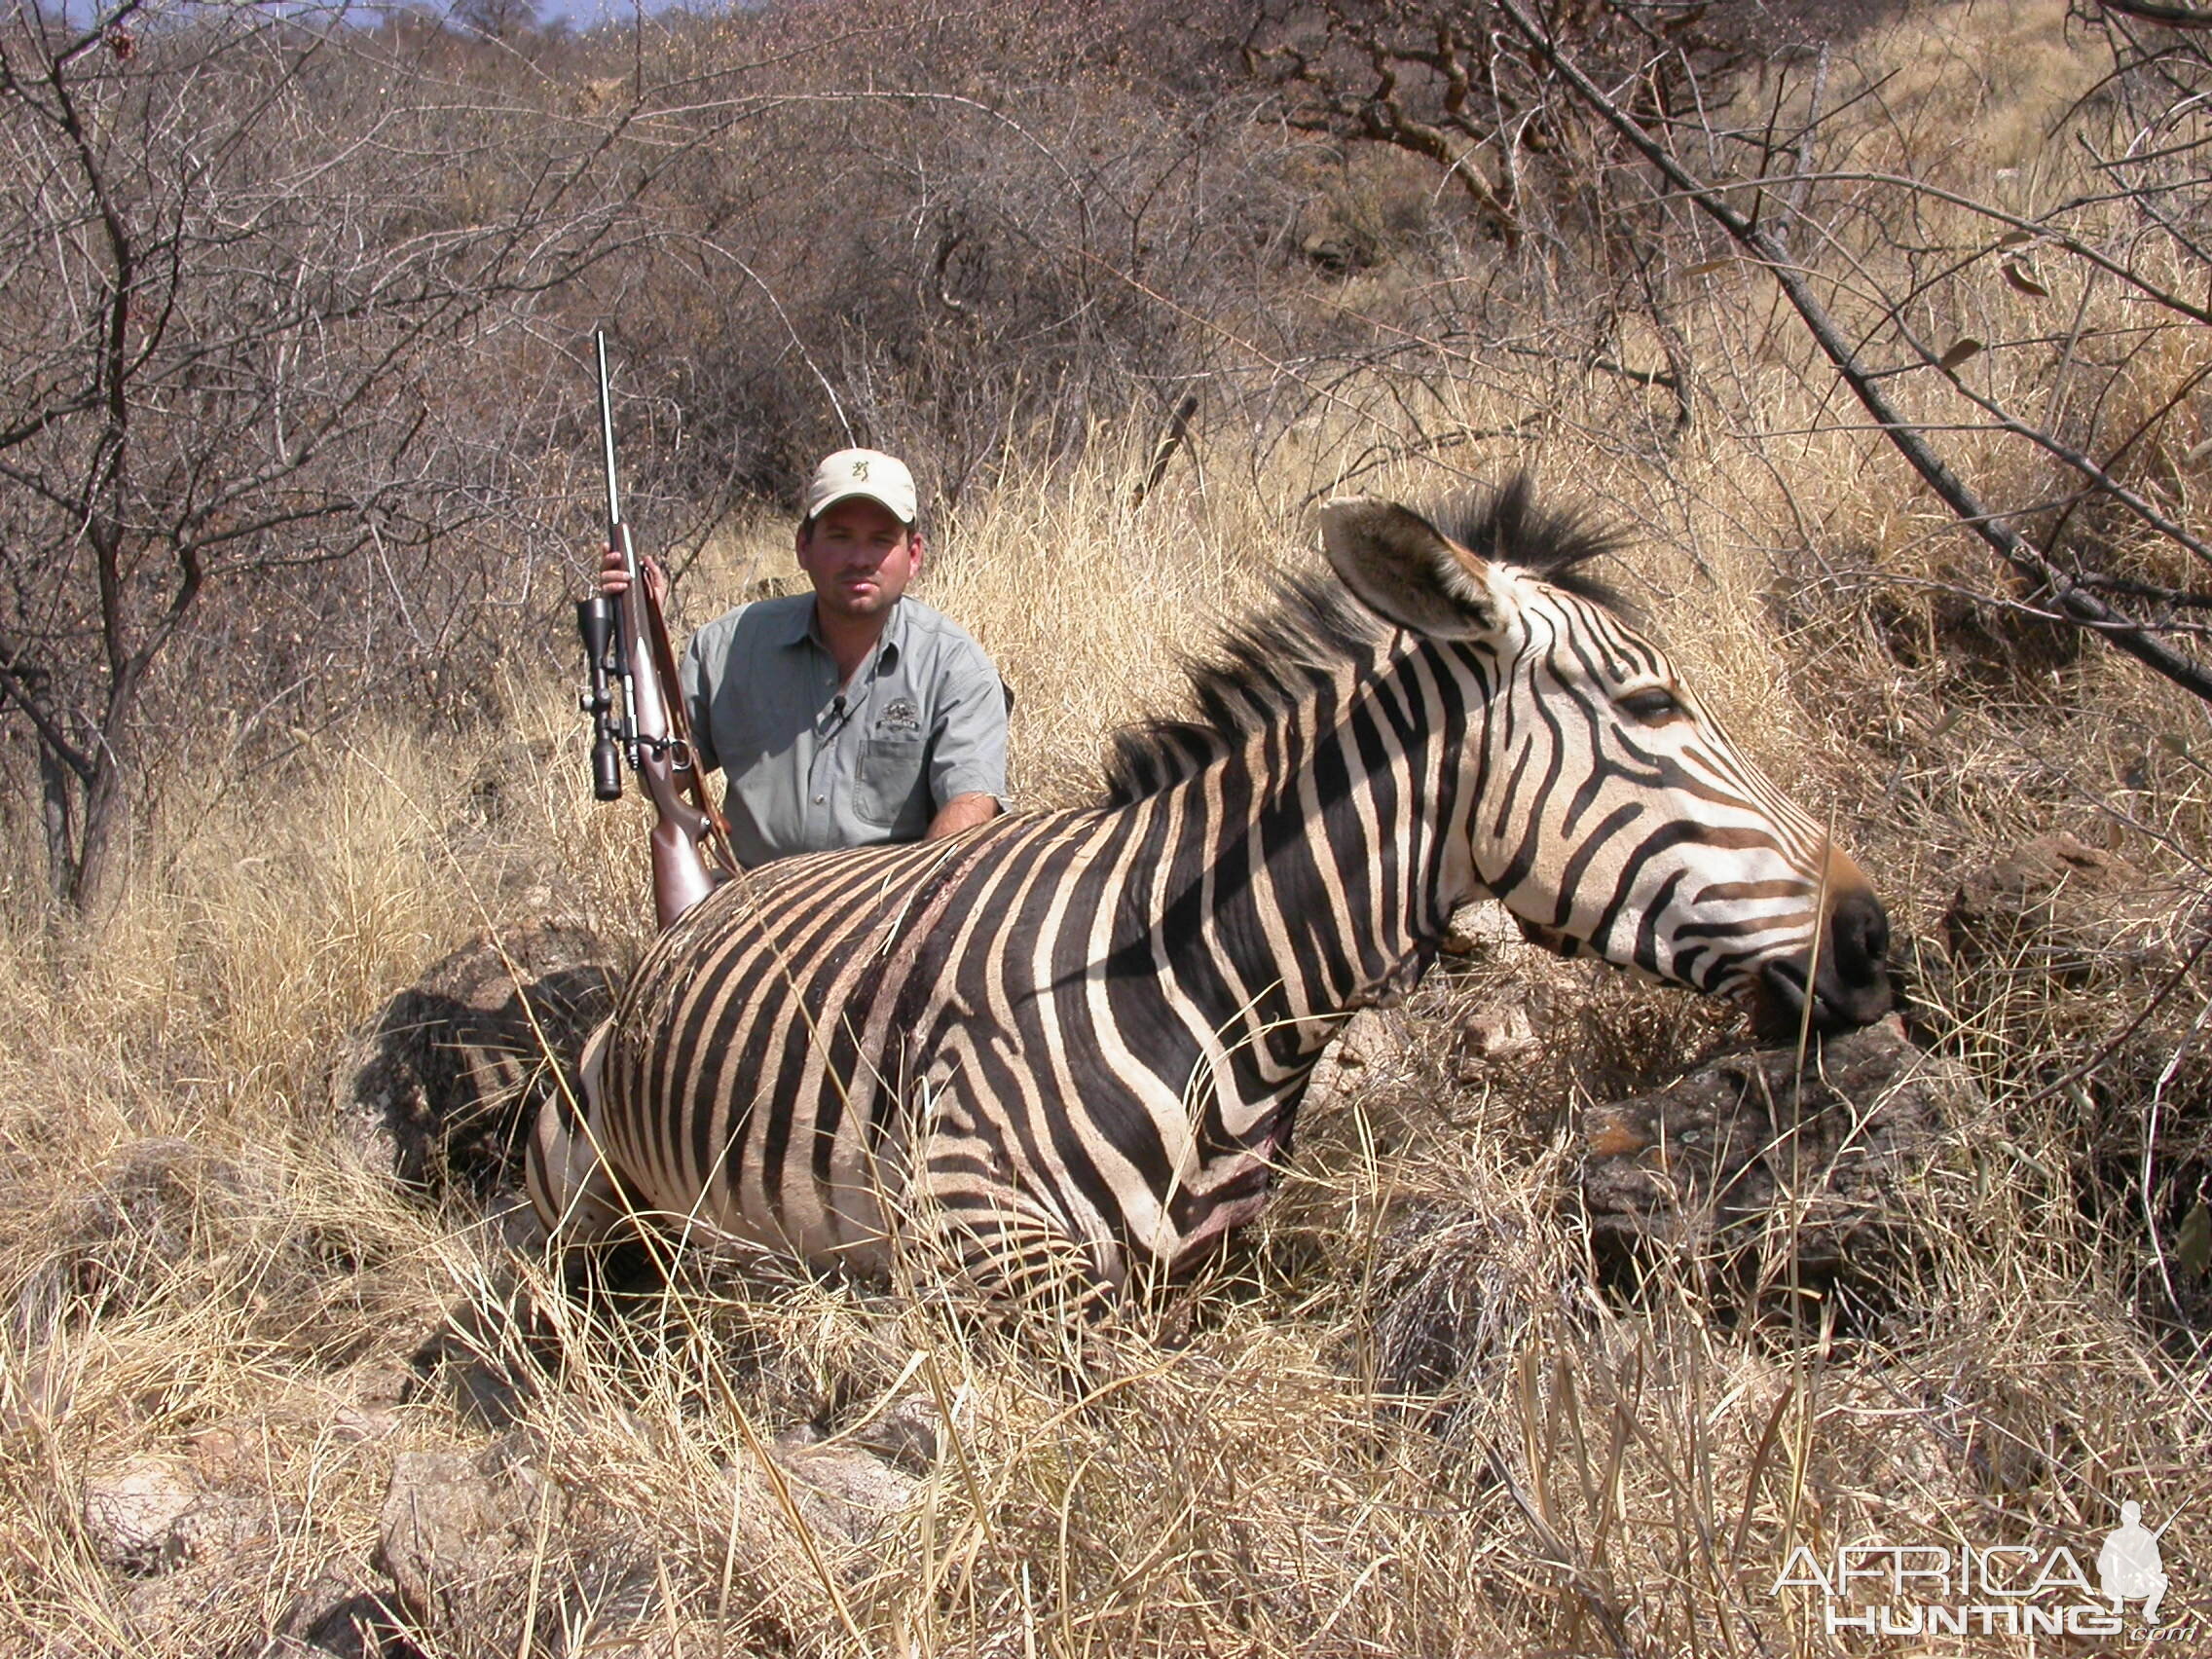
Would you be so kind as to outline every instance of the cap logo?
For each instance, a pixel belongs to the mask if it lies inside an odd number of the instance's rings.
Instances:
[[[809,481],[803,498],[807,522],[829,508],[853,497],[867,498],[887,509],[903,525],[911,528],[916,520],[917,498],[912,475],[901,461],[884,453],[863,449],[844,449],[821,460]]]

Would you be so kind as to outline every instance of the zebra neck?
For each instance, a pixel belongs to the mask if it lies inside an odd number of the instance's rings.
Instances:
[[[1459,763],[1467,725],[1455,676],[1424,654],[1398,658],[1387,673],[1347,678],[1318,690],[1180,788],[1179,811],[1195,936],[1174,952],[1193,968],[1185,986],[1211,984],[1210,1010],[1225,1049],[1250,1061],[1249,1087],[1272,1092],[1303,1079],[1346,1019],[1359,1009],[1397,1001],[1430,965],[1448,914],[1446,847],[1466,842]]]

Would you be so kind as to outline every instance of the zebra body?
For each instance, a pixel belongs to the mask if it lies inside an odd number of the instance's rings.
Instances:
[[[1516,485],[1450,538],[1401,507],[1335,503],[1324,520],[1330,558],[1355,598],[1310,586],[1231,641],[1227,662],[1195,674],[1200,716],[1123,738],[1103,807],[1004,819],[945,842],[816,855],[765,866],[711,895],[656,941],[586,1056],[586,1115],[548,1106],[531,1147],[532,1198],[557,1235],[588,1238],[633,1208],[696,1236],[751,1242],[815,1262],[880,1266],[902,1231],[927,1230],[994,1280],[1073,1269],[1095,1284],[1118,1285],[1137,1263],[1171,1270],[1260,1209],[1313,1063],[1346,1017],[1419,979],[1456,905],[1486,891],[1500,896],[1533,937],[1700,989],[1761,1001],[1775,1022],[1863,1023],[1888,1007],[1882,916],[1862,874],[1729,746],[1661,656],[1575,571],[1602,544],[1566,520],[1537,516]]]

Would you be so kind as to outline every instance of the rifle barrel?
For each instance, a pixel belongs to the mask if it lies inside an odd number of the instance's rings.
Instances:
[[[606,337],[604,329],[595,330],[599,398],[603,436],[604,463],[608,500],[608,517],[610,530],[622,523],[619,499]]]

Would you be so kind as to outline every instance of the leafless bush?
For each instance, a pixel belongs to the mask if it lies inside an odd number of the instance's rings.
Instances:
[[[223,708],[246,722],[297,717],[299,690],[313,683],[313,709],[395,667],[424,673],[483,607],[527,595],[530,572],[481,534],[529,484],[514,471],[533,400],[508,396],[511,330],[530,319],[543,293],[606,255],[622,234],[621,195],[600,188],[591,135],[541,146],[531,169],[505,165],[517,123],[467,86],[435,88],[331,15],[128,2],[90,27],[21,7],[0,28],[0,144],[6,145],[11,209],[0,235],[0,308],[8,333],[0,399],[0,473],[10,484],[0,540],[0,700],[29,727],[39,762],[52,886],[82,909],[113,891],[129,804],[150,757],[179,727],[151,719],[165,704]]]
[[[1102,30],[1002,4],[961,17],[881,10],[859,31],[835,9],[803,7],[562,38],[505,12],[451,29],[412,13],[361,33],[340,18],[129,1],[92,29],[25,10],[10,21],[1,95],[18,188],[3,313],[13,329],[0,455],[12,482],[0,681],[10,741],[34,762],[51,889],[83,908],[112,887],[129,808],[203,710],[226,741],[195,756],[226,764],[397,685],[427,712],[479,713],[493,663],[540,637],[556,569],[584,531],[570,469],[585,449],[568,340],[592,321],[611,321],[623,353],[621,415],[634,501],[660,540],[691,542],[741,496],[780,498],[820,449],[864,440],[911,453],[948,505],[1001,474],[1011,457],[1069,456],[1124,421],[1254,431],[1263,458],[1284,432],[1337,426],[1353,443],[1341,473],[1428,453],[1453,464],[1474,440],[1457,412],[1488,350],[1616,379],[1632,414],[1662,393],[1677,427],[1691,405],[1683,348],[1640,251],[1630,293],[1560,263],[1588,240],[1548,220],[1543,257],[1493,268],[1403,178],[1341,172],[1310,142],[1274,45],[1236,52],[1216,17],[1143,13]],[[1414,290],[1395,322],[1336,302],[1312,247],[1315,188],[1357,218],[1380,188],[1382,229]],[[1557,191],[1603,204],[1619,196],[1585,152],[1540,136],[1573,108],[1534,82],[1526,48],[1511,59],[1532,155],[1549,153]],[[1645,77],[1672,111],[1701,60],[1689,47]],[[1634,312],[1659,361],[1635,363],[1621,318]],[[1606,42],[1643,27],[1632,10],[1602,10]]]

